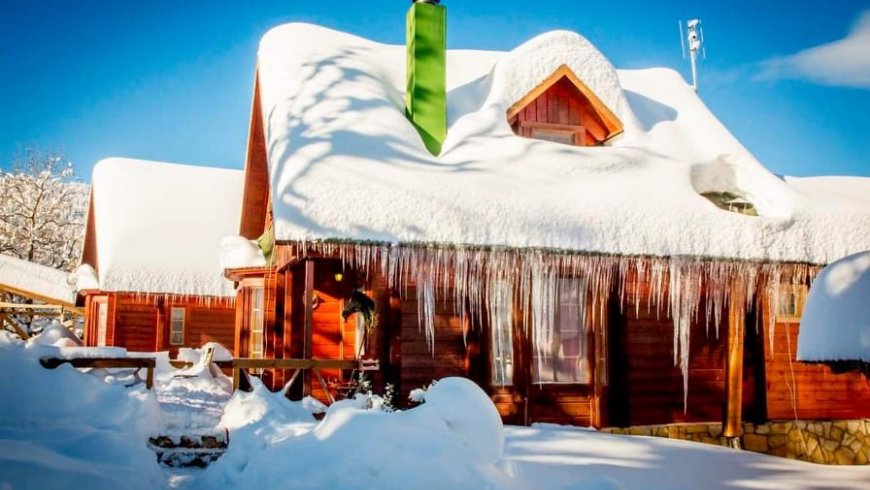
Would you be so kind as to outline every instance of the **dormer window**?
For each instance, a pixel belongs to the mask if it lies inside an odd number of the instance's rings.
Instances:
[[[514,132],[519,136],[575,146],[600,146],[614,136],[622,132],[622,124],[616,117],[603,103],[566,65],[562,65],[548,78],[511,107],[507,112],[507,118]]]
[[[741,196],[730,192],[706,192],[701,195],[706,198],[721,209],[731,212],[757,217],[758,213],[755,207],[752,203]]]

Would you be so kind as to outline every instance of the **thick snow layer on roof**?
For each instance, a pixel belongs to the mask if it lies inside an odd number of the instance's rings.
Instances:
[[[820,272],[810,290],[800,324],[797,357],[803,361],[859,361],[870,362],[870,250],[849,256],[831,263]]]
[[[62,303],[71,304],[75,302],[75,290],[68,282],[69,273],[7,255],[0,254],[0,287],[4,286],[27,292],[34,293],[49,299],[53,299]]]
[[[220,259],[220,242],[224,236],[237,234],[242,200],[243,176],[241,171],[113,158],[98,162],[93,171],[93,190],[100,289],[106,291],[160,293],[212,296],[233,296],[232,284],[221,276]]]
[[[870,204],[827,198],[827,190],[819,184],[783,179],[766,170],[722,125],[678,74],[668,69],[616,70],[582,35],[555,31],[535,38],[511,52],[448,51],[448,134],[441,156],[430,156],[403,111],[405,47],[378,44],[358,37],[307,24],[287,24],[271,30],[262,39],[259,52],[259,78],[269,160],[277,240],[337,240],[548,248],[617,254],[670,256],[679,255],[823,263],[870,247]],[[548,77],[562,64],[568,65],[623,122],[625,130],[605,147],[581,148],[515,137],[505,117],[506,109]],[[750,217],[721,210],[699,194],[710,191],[733,191],[754,203],[761,217]],[[845,180],[858,193],[870,193],[868,179]]]

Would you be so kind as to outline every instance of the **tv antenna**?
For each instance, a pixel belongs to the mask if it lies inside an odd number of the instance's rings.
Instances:
[[[693,89],[697,92],[698,88],[697,63],[699,55],[702,59],[706,60],[706,53],[704,45],[704,35],[700,19],[691,19],[686,22],[686,29],[684,33],[682,20],[678,21],[680,32],[681,47],[683,59],[686,59],[686,49],[688,46],[688,54],[691,65]]]

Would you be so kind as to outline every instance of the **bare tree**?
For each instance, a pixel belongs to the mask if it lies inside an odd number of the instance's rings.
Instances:
[[[76,266],[80,254],[87,201],[87,185],[76,182],[72,164],[59,152],[42,153],[38,147],[27,147],[13,164],[10,172],[0,170],[0,252],[59,269],[70,270]]]

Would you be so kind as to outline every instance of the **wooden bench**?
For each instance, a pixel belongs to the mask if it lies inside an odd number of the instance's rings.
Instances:
[[[76,368],[82,369],[91,368],[131,368],[136,370],[134,375],[141,380],[138,373],[143,367],[147,370],[145,383],[148,390],[152,389],[154,380],[154,370],[156,363],[155,358],[141,357],[123,357],[119,358],[107,357],[96,357],[92,358],[40,358],[40,364],[47,369],[54,369],[63,364],[69,364]]]

